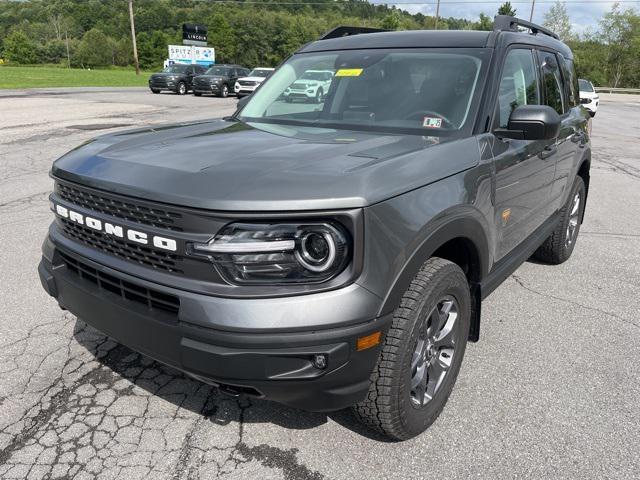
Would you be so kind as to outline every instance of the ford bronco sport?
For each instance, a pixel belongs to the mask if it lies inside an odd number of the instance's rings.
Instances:
[[[44,288],[65,309],[121,343],[232,394],[254,395],[311,411],[329,411],[351,406],[362,421],[392,438],[405,439],[423,432],[442,411],[460,369],[467,342],[479,340],[481,301],[531,255],[555,265],[567,260],[573,251],[583,217],[589,182],[590,150],[586,112],[580,105],[571,51],[552,32],[512,17],[498,16],[493,31],[422,31],[380,32],[343,26],[294,53],[254,94],[240,101],[235,115],[225,119],[120,132],[102,136],[62,156],[51,168],[55,185],[50,204],[56,216],[45,241],[39,271]],[[308,71],[334,71],[331,85],[319,103],[288,103],[281,94]]]

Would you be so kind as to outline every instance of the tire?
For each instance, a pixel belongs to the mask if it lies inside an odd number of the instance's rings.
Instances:
[[[371,376],[371,384],[365,399],[354,406],[355,415],[363,423],[392,439],[403,440],[411,438],[425,431],[437,418],[444,408],[455,382],[463,359],[469,333],[471,308],[470,289],[464,273],[456,264],[443,259],[434,257],[425,262],[402,297],[400,305],[395,312],[391,326],[386,336],[376,365]],[[423,397],[421,385],[426,385],[432,396]],[[432,320],[439,321],[442,327],[434,329]],[[435,334],[435,344],[427,339]],[[418,382],[422,371],[424,381]],[[439,382],[433,381],[438,373]],[[450,308],[446,314],[449,302]]]
[[[533,258],[550,264],[557,265],[562,263],[569,259],[576,244],[583,216],[586,196],[586,191],[584,182],[581,177],[576,177],[570,194],[565,205],[560,212],[560,219],[557,226],[552,233],[536,251]]]
[[[179,83],[176,89],[176,93],[179,95],[185,95],[187,92],[188,91],[187,86],[185,82],[179,82]]]
[[[322,88],[319,88],[316,94],[315,101],[315,102],[319,104],[323,102],[324,96]]]
[[[152,88],[151,91],[154,94],[159,94],[161,90],[159,89]]]
[[[596,113],[597,112],[591,111],[589,111],[589,116],[590,114],[591,118],[595,117]]]
[[[202,96],[202,93],[200,92],[195,92],[194,90],[194,96],[198,97]]]
[[[228,87],[225,83],[221,88],[221,89],[218,95],[219,97],[224,98],[228,97],[229,91]]]

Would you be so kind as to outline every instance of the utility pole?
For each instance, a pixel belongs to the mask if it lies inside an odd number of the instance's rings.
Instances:
[[[134,16],[133,11],[133,0],[128,0],[129,15],[130,19],[131,30],[133,49],[134,61],[135,65],[136,75],[140,75],[140,71],[138,58],[136,37],[135,28]]]
[[[68,68],[71,68],[70,59],[69,38],[68,40],[68,30],[65,29],[65,33],[66,49],[68,64]]]
[[[532,0],[532,4],[531,9],[529,21],[532,22],[534,10],[535,4],[535,0]]]
[[[439,14],[440,4],[440,0],[437,0],[436,16],[435,23],[435,30],[438,30]]]

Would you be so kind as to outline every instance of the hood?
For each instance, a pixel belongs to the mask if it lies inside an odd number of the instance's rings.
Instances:
[[[215,120],[201,123],[182,124],[115,133],[99,137],[71,151],[56,161],[51,169],[53,176],[99,189],[171,204],[215,210],[236,211],[283,211],[352,208],[363,207],[433,182],[472,167],[480,160],[477,140],[473,137],[457,140],[448,140],[416,135],[386,135],[340,130],[261,124],[248,125],[238,122]]]
[[[181,73],[160,72],[159,73],[155,73],[151,75],[151,78],[158,77],[179,77],[185,75]]]
[[[195,79],[204,79],[209,81],[212,80],[221,80],[227,78],[229,78],[228,77],[220,75],[210,75],[203,74],[195,77],[193,78]]]
[[[241,77],[237,80],[248,81],[252,81],[261,83],[262,82],[267,78],[263,77],[256,77],[251,76],[247,77]]]

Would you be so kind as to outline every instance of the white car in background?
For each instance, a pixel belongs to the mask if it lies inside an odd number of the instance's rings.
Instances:
[[[252,70],[247,77],[241,77],[236,81],[234,89],[237,96],[239,98],[249,95],[267,78],[272,74],[275,68],[261,67]]]
[[[324,99],[325,94],[329,91],[334,74],[332,70],[307,70],[304,74],[288,87],[283,93],[284,101],[291,102],[298,98],[306,101],[314,101],[320,104]]]
[[[595,116],[598,107],[599,101],[599,97],[593,85],[590,81],[583,79],[578,79],[579,87],[580,102],[590,113],[591,117]]]

